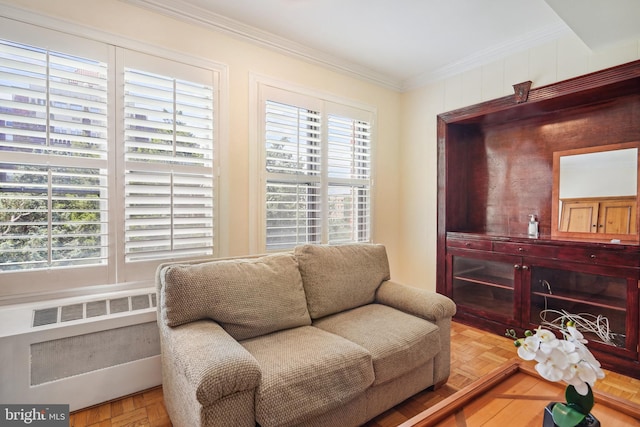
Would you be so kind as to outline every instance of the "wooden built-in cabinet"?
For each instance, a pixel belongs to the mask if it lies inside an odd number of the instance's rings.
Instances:
[[[512,95],[438,115],[438,218],[437,291],[453,298],[457,305],[457,320],[501,334],[513,328],[520,334],[565,311],[572,314],[588,314],[606,319],[611,333],[606,337],[587,334],[590,348],[605,368],[640,378],[640,301],[639,297],[640,263],[637,198],[599,198],[557,201],[554,207],[554,153],[603,146],[640,146],[640,60],[588,75],[531,90],[527,101],[519,102]],[[539,219],[539,238],[527,237],[528,221],[532,213]]]

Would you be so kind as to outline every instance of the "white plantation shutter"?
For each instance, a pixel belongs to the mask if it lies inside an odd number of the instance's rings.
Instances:
[[[71,266],[106,265],[108,256],[107,104],[107,64],[99,60],[80,57],[0,39],[0,270],[9,271]]]
[[[263,94],[264,117],[265,213],[265,238],[267,250],[284,250],[303,243],[328,243],[366,242],[371,240],[371,122],[361,118],[370,114],[344,106],[296,95],[270,87]],[[333,108],[341,114],[332,113]]]
[[[131,68],[125,68],[125,123],[125,261],[137,261],[186,256],[202,256],[213,254],[214,242],[213,105],[213,87]]]
[[[266,157],[267,185],[266,194],[267,248],[271,250],[291,247],[297,244],[320,241],[321,236],[320,191],[321,158],[319,113],[304,108],[268,101],[266,105]]]
[[[370,240],[370,223],[371,197],[370,193],[371,167],[371,137],[370,124],[366,122],[336,115],[329,115],[328,122],[328,207],[329,213],[328,236],[328,243],[362,242]]]

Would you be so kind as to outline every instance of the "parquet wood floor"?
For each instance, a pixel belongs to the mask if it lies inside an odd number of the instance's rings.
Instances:
[[[442,400],[516,356],[515,348],[511,339],[492,334],[454,322],[452,326],[452,357],[451,375],[447,384],[436,391],[427,391],[421,392],[367,423],[364,427],[388,427],[400,424],[434,404]],[[138,394],[72,413],[70,417],[70,427],[172,427],[166,412],[162,395],[162,389],[158,387]],[[606,371],[606,377],[596,383],[596,389],[628,400],[640,405],[640,380],[612,372]]]

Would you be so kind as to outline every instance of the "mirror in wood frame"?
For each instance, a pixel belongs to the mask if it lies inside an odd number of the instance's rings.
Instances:
[[[616,241],[637,243],[639,239],[638,228],[638,159],[640,142],[618,144],[563,151],[554,153],[554,179],[552,213],[552,237],[561,238],[573,238],[597,241]]]

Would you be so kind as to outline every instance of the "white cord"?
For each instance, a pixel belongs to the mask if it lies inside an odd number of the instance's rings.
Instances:
[[[581,332],[589,332],[595,334],[604,343],[613,345],[613,335],[610,330],[608,318],[601,315],[595,315],[587,313],[571,314],[564,310],[552,310],[546,308],[539,313],[542,320],[541,325],[561,330],[567,321],[573,321],[577,330]],[[546,318],[548,313],[558,315],[552,320],[547,322]],[[545,308],[546,306],[546,297],[545,299]]]
[[[572,314],[564,310],[556,310],[548,309],[548,303],[546,295],[544,298],[545,302],[544,309],[540,311],[541,325],[556,329],[561,330],[567,321],[573,321],[576,329],[581,332],[586,332],[595,334],[604,344],[616,345],[613,341],[617,334],[611,333],[608,318],[601,315],[595,315],[587,313]],[[547,289],[549,295],[552,295],[551,286],[547,280],[542,280],[541,285]],[[555,314],[556,316],[552,321],[546,321],[547,313]]]

